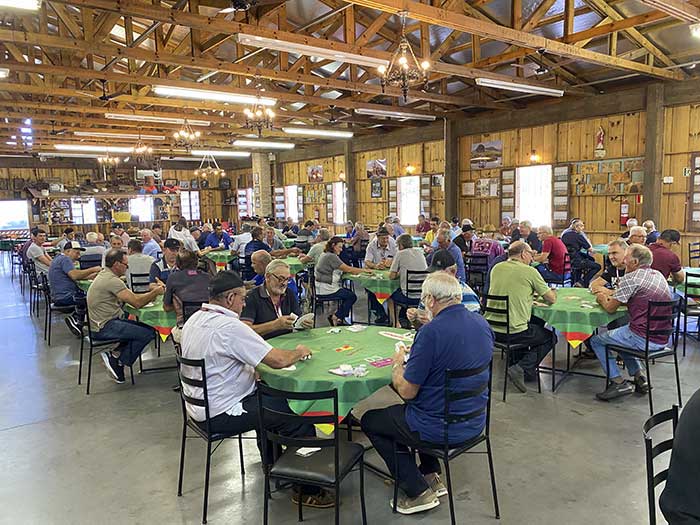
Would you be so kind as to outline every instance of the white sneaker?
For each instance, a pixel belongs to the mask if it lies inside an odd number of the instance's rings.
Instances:
[[[400,496],[397,501],[397,512],[407,515],[421,512],[429,510],[439,506],[440,503],[438,498],[432,490],[429,488],[418,496],[414,498],[409,498],[406,496]],[[390,499],[390,504],[393,509],[393,501]]]
[[[448,492],[447,488],[441,480],[440,476],[436,473],[428,474],[429,475],[424,476],[426,481],[429,485],[431,489],[437,497],[442,497],[447,496]]]

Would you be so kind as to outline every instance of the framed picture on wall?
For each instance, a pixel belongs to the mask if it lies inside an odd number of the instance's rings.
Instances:
[[[366,169],[367,177],[371,179],[383,177],[387,176],[387,159],[373,159],[366,162]]]
[[[480,142],[472,144],[470,162],[471,169],[491,169],[500,167],[502,165],[503,149],[503,143],[501,140]]]
[[[376,177],[371,179],[371,198],[382,198],[382,178]]]

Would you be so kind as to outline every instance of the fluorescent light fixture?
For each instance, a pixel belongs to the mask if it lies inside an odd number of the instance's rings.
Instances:
[[[236,140],[233,142],[233,146],[238,147],[260,148],[267,149],[293,149],[296,145],[293,143],[279,142],[275,142],[252,140]]]
[[[288,134],[326,138],[351,138],[355,135],[352,131],[329,130],[314,128],[283,127],[282,131]]]
[[[0,8],[10,8],[35,11],[39,9],[41,0],[0,0]]]
[[[43,152],[39,152],[39,157],[52,158],[60,157],[73,158],[90,158],[95,159],[104,156],[104,153],[100,154],[78,153]]]
[[[109,119],[130,121],[147,122],[182,125],[185,119],[176,117],[150,116],[148,115],[123,114],[115,113],[106,113],[105,118]],[[192,126],[207,127],[211,125],[211,121],[192,119],[187,118],[187,122]]]
[[[371,67],[388,66],[388,60],[373,57],[369,57],[330,49],[303,44],[294,43],[281,40],[239,33],[237,39],[240,44],[252,47],[265,48],[285,52],[323,58],[335,61],[344,62]]]
[[[192,150],[191,153],[194,156],[211,156],[221,158],[235,158],[233,157],[239,158],[248,157],[252,154],[250,152],[240,151],[214,150]]]
[[[13,141],[6,141],[7,146],[8,145],[15,146],[17,145],[17,142]]]
[[[54,148],[60,151],[90,152],[103,153],[133,153],[133,147],[112,146],[100,145],[74,144],[54,144]]]
[[[485,87],[532,94],[544,95],[558,97],[563,97],[564,91],[560,89],[550,88],[527,84],[518,83],[486,78],[476,78],[475,81],[477,85]]]
[[[266,97],[258,97],[254,95],[248,95],[224,92],[183,88],[166,86],[154,85],[153,92],[158,95],[198,100],[225,102],[241,104],[252,104],[259,103],[265,106],[273,106],[277,103],[277,99]]]
[[[32,122],[31,118],[25,118],[23,122],[25,126],[31,126]]]
[[[10,138],[13,140],[17,138],[17,137],[16,135],[12,135]]]
[[[690,26],[690,31],[692,36],[696,38],[700,38],[700,23],[698,23]]]
[[[10,70],[7,68],[2,67],[1,69],[0,67],[0,79],[4,79],[9,77]]]
[[[23,128],[20,128],[21,133],[26,134],[32,134],[32,128],[25,127],[21,127]]]
[[[139,136],[139,134],[125,133],[90,132],[75,131],[74,136],[87,137],[109,138],[120,139],[132,139],[136,140],[140,138],[144,140],[165,141],[165,135],[149,135],[143,134]]]
[[[433,121],[437,118],[433,115],[429,115],[393,110],[374,109],[364,108],[359,108],[354,110],[356,114],[370,116],[386,117],[407,120],[416,120]]]

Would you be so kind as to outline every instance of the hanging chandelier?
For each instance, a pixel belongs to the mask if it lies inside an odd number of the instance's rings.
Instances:
[[[212,154],[207,154],[203,156],[198,169],[196,169],[194,173],[196,177],[206,178],[210,176],[220,176],[220,177],[225,175],[225,170],[219,168],[218,164]]]
[[[272,130],[273,126],[273,121],[275,114],[271,109],[264,106],[260,101],[263,89],[258,77],[256,77],[257,100],[250,108],[246,108],[244,112],[246,119],[244,128],[250,130],[257,131],[258,137],[262,137],[262,133],[263,129],[267,129]]]
[[[107,151],[104,156],[101,156],[97,158],[99,164],[102,166],[107,168],[112,167],[116,167],[121,161],[120,157],[110,155]]]
[[[178,147],[184,147],[189,151],[191,148],[199,144],[199,139],[201,135],[201,131],[194,131],[186,118],[185,118],[181,129],[174,133],[173,132],[174,145]]]
[[[393,87],[397,87],[401,89],[404,101],[406,103],[409,88],[411,84],[423,82],[423,89],[427,89],[428,77],[428,72],[431,66],[429,61],[419,62],[405,34],[405,24],[407,12],[402,10],[399,14],[401,18],[401,36],[399,44],[390,61],[388,67],[383,65],[378,67],[378,71],[380,75],[380,80],[383,94],[386,85]]]
[[[141,137],[141,131],[139,128],[138,140],[133,149],[133,153],[134,159],[137,164],[144,164],[152,162],[153,158],[153,148],[149,146],[144,143]]]

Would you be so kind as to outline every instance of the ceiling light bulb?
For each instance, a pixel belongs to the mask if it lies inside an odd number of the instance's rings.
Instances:
[[[4,79],[9,77],[10,70],[7,68],[3,67],[1,68],[0,69],[0,79]]]
[[[405,55],[402,55],[399,59],[398,63],[402,65],[402,66],[407,64],[407,59]]]
[[[700,38],[700,23],[698,23],[690,26],[690,31],[692,36],[696,38]]]
[[[379,73],[383,75],[384,74],[386,73],[386,66],[382,65],[377,68],[377,69]]]
[[[430,69],[430,62],[426,60],[421,63],[421,67],[423,70],[427,70]]]
[[[4,7],[18,9],[35,11],[39,9],[40,5],[40,0],[0,0],[0,8]]]

